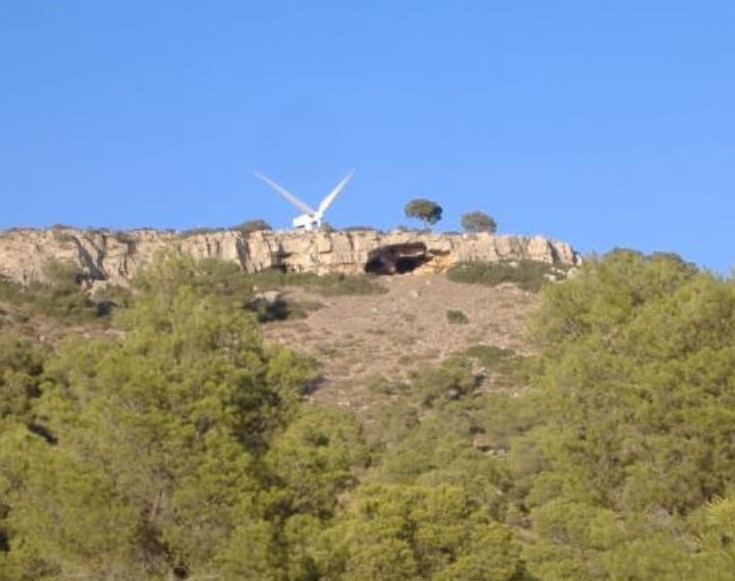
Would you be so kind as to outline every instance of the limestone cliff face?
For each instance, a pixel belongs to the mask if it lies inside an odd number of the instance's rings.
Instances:
[[[580,262],[580,257],[569,244],[540,237],[510,236],[496,236],[485,234],[439,234],[424,232],[397,231],[386,233],[371,231],[298,232],[268,231],[244,235],[236,230],[194,234],[152,230],[135,230],[120,232],[87,229],[55,228],[51,229],[12,229],[0,233],[0,276],[26,284],[43,278],[43,265],[51,259],[74,262],[92,280],[124,285],[159,253],[173,251],[199,258],[215,258],[235,262],[250,272],[274,268],[297,272],[356,274],[366,272],[405,272],[417,269],[440,271],[458,261],[492,261],[529,259],[572,267]]]

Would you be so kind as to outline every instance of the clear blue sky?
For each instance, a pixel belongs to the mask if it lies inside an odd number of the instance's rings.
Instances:
[[[353,166],[358,174],[327,217],[334,226],[369,225],[385,228],[408,223],[402,214],[405,201],[416,196],[437,200],[446,210],[440,229],[456,230],[461,213],[478,209],[495,216],[503,233],[541,234],[569,241],[583,252],[604,252],[616,246],[670,251],[725,273],[735,264],[735,7],[733,0],[634,0],[336,1],[220,0],[0,0],[0,227],[63,224],[84,226],[180,228],[235,225],[247,218],[264,218],[276,227],[289,227],[292,209],[252,175],[259,169],[314,204]]]

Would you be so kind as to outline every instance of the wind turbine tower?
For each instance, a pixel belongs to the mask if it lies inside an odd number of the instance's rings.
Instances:
[[[336,198],[341,192],[354,174],[354,170],[351,170],[320,203],[316,210],[292,194],[284,188],[263,174],[258,173],[254,174],[263,181],[303,213],[293,219],[292,223],[294,228],[309,231],[320,229],[323,221],[324,214]]]

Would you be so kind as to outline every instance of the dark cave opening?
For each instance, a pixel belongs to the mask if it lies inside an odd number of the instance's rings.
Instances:
[[[395,274],[402,274],[411,272],[417,268],[426,261],[421,258],[411,257],[402,257],[397,259],[395,263]]]
[[[364,270],[367,273],[383,275],[403,274],[412,272],[417,268],[429,261],[431,257],[428,253],[426,246],[422,243],[407,243],[405,244],[397,244],[380,247],[370,252]]]

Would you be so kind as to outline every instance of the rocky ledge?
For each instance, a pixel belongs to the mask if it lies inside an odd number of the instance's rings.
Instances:
[[[52,228],[48,229],[11,229],[0,233],[0,276],[25,284],[43,279],[44,265],[51,260],[73,262],[91,280],[125,285],[140,268],[151,262],[157,254],[168,252],[182,253],[198,258],[215,258],[237,263],[248,272],[270,269],[299,272],[356,274],[366,272],[386,274],[420,271],[440,272],[458,261],[515,261],[527,259],[563,266],[575,266],[582,260],[569,244],[541,237],[479,234],[453,234],[407,231],[379,232],[370,230],[319,232],[267,231],[244,234],[238,230],[192,233],[146,229],[125,231],[90,229]]]

